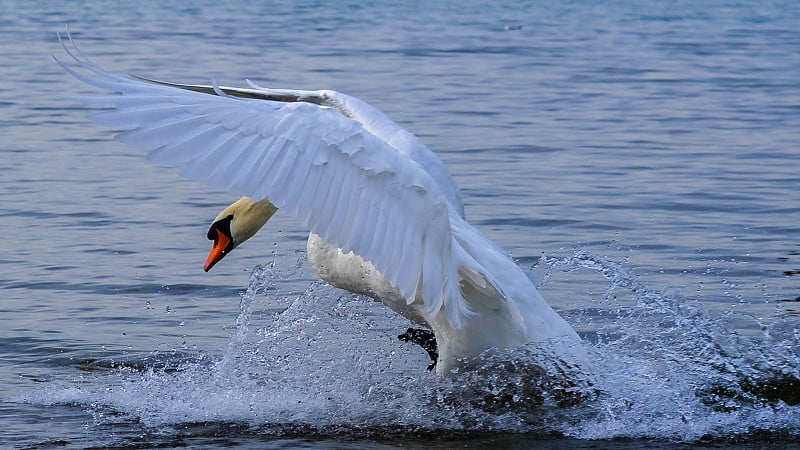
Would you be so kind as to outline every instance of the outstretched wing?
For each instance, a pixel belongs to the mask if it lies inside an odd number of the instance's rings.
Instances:
[[[149,79],[139,78],[147,82],[215,95],[221,92],[229,96],[283,102],[303,102],[335,108],[343,115],[357,122],[368,132],[379,138],[395,149],[421,165],[436,182],[439,189],[458,216],[464,217],[464,209],[460,191],[440,159],[414,136],[391,120],[381,111],[357,98],[331,90],[320,90],[314,91],[290,89],[276,89],[261,87],[247,79],[250,88],[242,88],[172,83]]]
[[[306,227],[326,240],[371,262],[412,303],[420,283],[424,305],[433,315],[443,308],[449,322],[456,328],[463,326],[472,313],[460,292],[458,284],[459,253],[451,233],[448,201],[435,180],[419,163],[399,152],[385,140],[368,131],[362,123],[319,101],[313,103],[289,96],[266,98],[252,90],[252,96],[234,94],[231,88],[213,86],[214,96],[206,92],[118,76],[101,69],[75,50],[65,48],[76,64],[71,67],[59,62],[65,70],[79,80],[117,95],[79,98],[85,104],[110,109],[92,116],[98,122],[127,130],[116,136],[119,141],[149,151],[148,159],[162,165],[181,168],[183,176],[254,199],[268,198],[277,206],[300,220]]]

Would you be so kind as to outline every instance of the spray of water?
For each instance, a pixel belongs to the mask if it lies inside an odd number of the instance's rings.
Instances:
[[[546,260],[545,282],[555,271],[592,270],[603,275],[610,283],[603,297],[608,309],[616,312],[616,319],[596,323],[598,339],[594,346],[601,359],[600,394],[587,407],[593,410],[590,418],[564,430],[567,434],[584,438],[644,437],[688,441],[710,438],[728,438],[756,433],[796,433],[800,428],[800,354],[797,343],[798,329],[783,317],[778,317],[771,325],[760,323],[761,335],[743,336],[728,327],[724,318],[715,318],[675,293],[659,293],[649,290],[619,264],[585,251],[576,251],[568,258]],[[621,290],[636,300],[631,307],[626,308],[613,305]]]
[[[59,385],[25,398],[31,402],[84,404],[96,411],[113,411],[150,429],[164,430],[186,423],[238,423],[262,433],[347,434],[358,435],[478,430],[557,434],[586,439],[639,438],[691,441],[747,436],[756,433],[800,434],[800,355],[797,344],[800,333],[789,321],[778,319],[751,337],[732,332],[721,318],[714,318],[678,295],[652,292],[636,280],[622,265],[582,250],[567,257],[542,259],[543,284],[556,274],[588,269],[603,275],[610,283],[598,307],[612,312],[609,319],[586,319],[598,336],[586,348],[594,358],[596,371],[590,384],[575,380],[546,349],[526,347],[488,353],[479,369],[442,380],[426,370],[427,356],[419,347],[398,341],[397,334],[411,325],[377,303],[315,282],[272,315],[255,317],[260,303],[274,300],[276,281],[288,277],[274,262],[254,268],[247,291],[242,295],[237,327],[222,355],[181,361],[175,370],[162,370],[157,366],[114,368],[90,383]],[[623,305],[614,303],[624,296],[633,300]]]

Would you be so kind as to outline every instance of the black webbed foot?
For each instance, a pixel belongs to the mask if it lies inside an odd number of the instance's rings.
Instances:
[[[430,330],[419,328],[408,328],[406,332],[398,336],[399,341],[412,342],[423,348],[428,354],[432,361],[432,362],[427,368],[429,371],[434,369],[436,365],[438,357],[438,351],[437,344],[434,333]]]

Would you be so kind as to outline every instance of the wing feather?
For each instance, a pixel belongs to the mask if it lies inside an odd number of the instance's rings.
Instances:
[[[420,273],[420,258],[418,246],[402,246],[402,256],[398,259],[399,263],[390,273],[390,279],[398,279],[398,286],[400,287],[402,295],[407,299],[416,294],[409,289],[413,285],[415,290],[419,281]],[[403,243],[410,238],[411,230],[405,229],[402,234]],[[400,268],[405,268],[408,270],[402,271]]]
[[[381,228],[382,236],[379,240],[373,240],[373,245],[377,246],[376,251],[377,253],[385,256],[389,260],[394,261],[395,259],[394,254],[400,250],[394,245],[402,244],[396,241],[397,231],[396,227],[398,219],[395,210],[389,205],[387,205],[385,214],[382,214],[384,222]]]
[[[336,208],[331,210],[331,214],[335,215],[337,219],[341,220],[339,227],[342,241],[340,248],[346,253],[353,250],[351,241],[354,230],[352,225],[356,222],[363,219],[363,216],[366,212],[360,204],[360,199],[359,192],[353,192],[342,181],[337,179],[337,183],[339,183],[340,192],[336,202]]]
[[[351,217],[347,215],[347,209],[350,200],[349,196],[342,192],[343,184],[331,174],[331,179],[331,187],[325,202],[320,210],[320,217],[328,218],[328,222],[320,221],[319,228],[327,222],[329,231],[333,235],[340,236],[343,241],[349,238],[345,222]]]
[[[362,234],[359,248],[364,248],[364,255],[369,260],[375,260],[382,254],[381,242],[386,240],[386,232],[388,212],[381,201],[373,202],[373,208],[376,212],[374,226],[374,232],[370,234]],[[385,258],[390,259],[387,253]]]
[[[285,197],[288,199],[286,209],[287,213],[292,216],[302,220],[301,213],[303,205],[299,201],[302,190],[306,184],[311,165],[306,163],[306,161],[299,161],[304,157],[296,152],[292,155],[296,158],[291,165],[286,168],[286,172],[284,180]]]
[[[303,196],[308,198],[303,199],[303,203],[310,205],[308,208],[308,224],[309,228],[318,229],[321,224],[329,224],[331,234],[335,235],[339,235],[340,230],[334,229],[332,223],[332,218],[329,212],[326,215],[325,206],[329,204],[329,197],[331,196],[332,182],[332,177],[324,171],[322,167],[314,165],[311,169],[317,172],[317,176],[320,180],[314,191],[304,192]]]
[[[107,109],[92,117],[99,122],[124,129],[116,138],[122,142],[149,151],[148,159],[159,164],[182,167],[182,175],[253,198],[269,198],[279,208],[296,217],[313,232],[346,251],[352,251],[370,262],[403,294],[409,304],[414,302],[421,281],[422,302],[433,315],[443,309],[452,326],[461,327],[472,314],[458,287],[458,262],[449,216],[460,211],[456,187],[434,178],[421,163],[388,142],[381,132],[393,136],[400,129],[383,116],[371,122],[334,106],[331,99],[351,105],[358,101],[331,91],[319,91],[309,104],[289,91],[279,93],[284,102],[260,97],[261,91],[249,89],[246,95],[231,88],[184,88],[112,75],[75,52],[66,49],[75,62],[72,68],[59,62],[65,70],[79,80],[117,95],[79,98],[84,104]],[[359,102],[361,113],[377,110]]]

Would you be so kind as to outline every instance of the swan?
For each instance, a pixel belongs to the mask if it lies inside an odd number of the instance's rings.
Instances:
[[[546,347],[572,368],[588,366],[579,335],[546,303],[527,274],[517,266],[509,254],[466,221],[460,192],[441,160],[419,140],[374,107],[354,97],[330,90],[269,89],[247,80],[249,88],[180,84],[116,75],[97,66],[82,54],[69,35],[70,47],[58,35],[70,63],[55,59],[75,79],[115,95],[81,97],[77,100],[102,110],[90,117],[100,123],[124,130],[115,139],[148,152],[147,159],[160,165],[180,168],[182,176],[243,196],[216,216],[207,234],[213,245],[203,270],[208,271],[226,255],[253,236],[279,210],[296,218],[310,231],[307,247],[307,259],[320,277],[333,286],[372,297],[404,317],[433,331],[437,346],[436,374],[445,375],[472,364],[484,352],[530,344]]]

